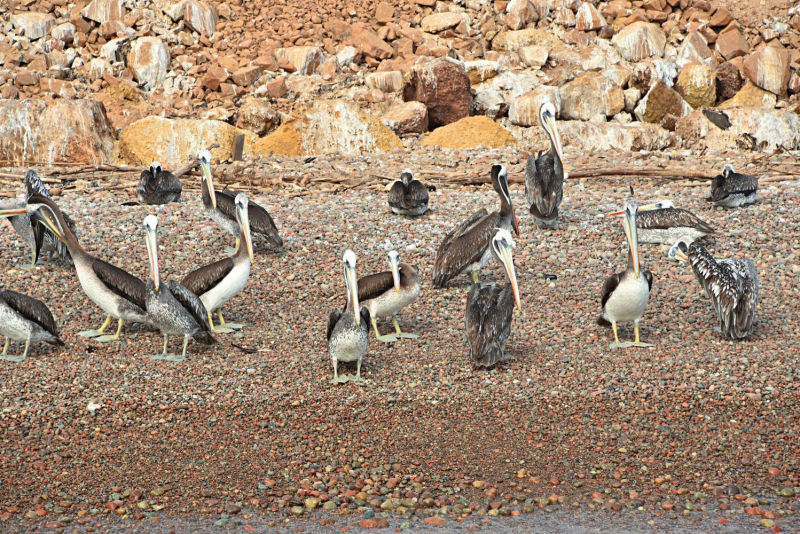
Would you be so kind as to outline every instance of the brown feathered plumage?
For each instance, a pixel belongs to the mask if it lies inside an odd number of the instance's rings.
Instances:
[[[64,342],[60,339],[58,329],[54,318],[48,307],[41,301],[24,294],[9,290],[0,290],[0,298],[11,308],[27,320],[39,325],[45,331],[54,336],[55,340],[44,340],[48,343],[60,346],[64,346]]]

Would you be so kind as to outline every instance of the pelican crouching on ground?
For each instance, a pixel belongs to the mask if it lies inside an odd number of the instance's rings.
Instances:
[[[730,207],[738,207],[747,205],[755,202],[758,186],[758,180],[756,177],[744,174],[736,173],[732,165],[726,164],[723,169],[722,173],[713,179],[711,187],[711,193],[707,200],[717,206]]]
[[[729,259],[717,261],[699,244],[687,239],[678,241],[669,251],[669,258],[689,262],[698,280],[711,300],[718,317],[720,332],[725,336],[734,340],[748,337],[752,332],[754,324],[759,294],[758,272],[753,261],[749,258],[739,259]]]
[[[151,205],[160,205],[179,201],[182,191],[182,185],[180,179],[170,172],[163,169],[160,163],[156,162],[152,162],[148,170],[142,172],[140,176],[140,181],[137,190],[137,198],[140,203]]]
[[[501,210],[488,214],[485,208],[475,213],[460,225],[446,235],[439,247],[434,267],[433,283],[436,288],[444,287],[449,281],[461,274],[469,274],[473,284],[479,281],[478,273],[491,256],[490,243],[498,228],[508,230],[512,227],[519,236],[519,228],[510,197],[507,172],[503,165],[494,164],[491,171],[492,184],[501,199]]]
[[[540,106],[539,117],[541,125],[550,140],[550,149],[545,153],[535,158],[533,154],[528,157],[525,168],[525,194],[530,208],[530,212],[536,220],[546,225],[554,224],[558,216],[560,206],[563,196],[563,185],[565,178],[563,163],[563,151],[556,125],[554,104],[546,102]]]
[[[351,250],[347,250],[343,256],[345,281],[347,290],[347,303],[344,311],[336,309],[331,312],[328,320],[327,327],[328,352],[331,359],[334,371],[333,383],[341,383],[349,381],[364,382],[360,375],[362,363],[368,344],[369,326],[369,313],[366,308],[359,306],[358,285],[356,274],[356,255]],[[357,362],[357,373],[355,377],[338,375],[338,364],[340,362]]]
[[[151,357],[153,359],[181,362],[185,359],[188,342],[190,337],[206,345],[214,344],[215,340],[211,335],[207,312],[201,300],[193,293],[175,281],[162,285],[160,280],[157,251],[157,218],[149,214],[144,221],[147,247],[152,278],[146,281],[146,307],[154,326],[158,327],[164,335],[164,343],[162,353]],[[179,335],[184,337],[182,355],[167,354],[168,339],[170,335]]]
[[[210,218],[235,237],[237,250],[239,248],[240,236],[240,230],[236,218],[235,193],[228,191],[215,192],[210,164],[211,155],[209,151],[204,150],[198,155],[202,172],[201,190],[204,207],[206,212]],[[273,246],[279,248],[283,246],[283,241],[272,218],[265,208],[249,200],[248,208],[252,234],[263,236]]]
[[[125,321],[150,324],[150,320],[146,311],[144,282],[121,269],[91,255],[85,251],[68,227],[61,211],[54,201],[41,196],[35,195],[29,199],[27,209],[34,217],[38,223],[42,224],[65,244],[74,262],[76,272],[84,293],[108,315],[100,329],[78,332],[82,337],[93,337],[99,342],[106,342],[118,339]],[[118,326],[115,335],[102,335],[113,318],[118,319]]]
[[[606,279],[602,289],[601,304],[602,312],[597,321],[598,325],[606,327],[611,326],[614,332],[615,342],[610,345],[611,348],[648,347],[653,345],[640,342],[639,333],[639,322],[645,311],[653,284],[653,275],[648,271],[640,271],[640,265],[638,255],[637,230],[637,203],[631,199],[625,202],[624,212],[625,216],[624,223],[625,234],[628,242],[628,261],[626,270],[611,276]],[[624,343],[619,342],[617,327],[618,322],[634,322],[635,341]]]
[[[418,338],[419,335],[402,332],[397,321],[397,313],[403,308],[414,302],[418,297],[421,287],[421,283],[416,269],[405,263],[400,262],[399,254],[394,250],[388,253],[387,259],[391,270],[363,277],[358,280],[358,298],[362,306],[368,310],[375,333],[377,339],[384,342],[391,342],[396,341],[400,338]],[[391,316],[396,332],[392,335],[381,336],[378,330],[377,318]]]
[[[684,237],[688,237],[692,240],[702,238],[715,231],[712,226],[688,210],[676,208],[670,200],[663,200],[655,203],[638,207],[637,221],[638,237],[640,242],[645,243],[666,244],[671,245]],[[624,210],[610,214],[610,216],[624,215]]]
[[[180,283],[200,298],[208,313],[208,319],[212,332],[229,332],[233,329],[241,329],[242,325],[234,323],[225,323],[221,311],[222,306],[242,291],[248,280],[253,259],[253,250],[248,213],[248,197],[243,193],[239,193],[235,199],[237,224],[244,243],[239,242],[239,246],[233,257],[229,257],[204,266],[190,273]],[[214,328],[212,314],[215,310],[217,312],[220,323],[218,327]]]
[[[505,345],[510,333],[514,308],[521,309],[519,294],[512,254],[515,244],[511,235],[507,230],[498,229],[490,244],[492,254],[504,268],[509,284],[502,288],[493,284],[474,283],[468,295],[465,316],[466,333],[470,348],[470,358],[474,368],[481,367],[488,368],[512,357],[505,351]]]
[[[7,338],[0,359],[15,362],[25,361],[31,343],[36,343],[42,341],[52,345],[62,346],[66,345],[61,339],[53,316],[49,309],[42,301],[14,291],[0,290],[0,333]],[[25,346],[22,356],[7,356],[9,345],[11,340],[18,342],[25,342]]]
[[[407,169],[401,173],[401,179],[395,182],[390,190],[388,202],[391,210],[396,214],[408,216],[418,216],[423,214],[428,210],[429,196],[427,189],[424,185],[413,177],[412,171]]]

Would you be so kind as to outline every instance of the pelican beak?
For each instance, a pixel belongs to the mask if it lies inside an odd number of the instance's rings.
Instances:
[[[45,226],[34,219],[31,222],[34,234],[34,242],[35,244],[32,251],[32,266],[36,265],[44,240],[44,234],[46,230]]]
[[[0,209],[0,217],[4,218],[8,218],[19,215],[23,215],[27,213],[26,208],[11,208],[9,209]]]
[[[390,260],[390,266],[392,274],[395,289],[398,294],[400,291],[400,280],[399,265],[399,261],[397,256],[393,256]]]
[[[515,213],[515,211],[512,204],[511,210],[512,212],[512,226],[515,233],[519,238],[519,234],[520,235],[518,219]]]
[[[563,167],[564,158],[563,153],[563,148],[560,140],[560,136],[558,132],[556,124],[556,120],[554,116],[548,114],[546,121],[550,130],[552,133],[552,139],[555,149]]]
[[[210,162],[201,159],[200,163],[203,175],[203,179],[207,181],[209,192],[211,199],[212,205],[216,210],[217,206],[215,192],[211,171]]]
[[[160,285],[159,267],[158,265],[157,246],[156,229],[147,226],[145,227],[146,233],[146,241],[152,278],[155,288],[158,292]]]
[[[636,215],[636,211],[626,212],[625,215],[624,225],[630,251],[633,261],[633,268],[636,278],[639,278],[640,270],[638,252],[638,237]]]
[[[49,207],[44,206],[37,209],[30,215],[36,222],[36,224],[42,224],[60,240],[64,243],[64,236],[61,231],[58,223]]]
[[[237,215],[239,219],[242,231],[242,235],[248,254],[251,263],[254,263],[254,255],[250,227],[248,211],[246,206],[242,208],[237,203]]]
[[[675,257],[680,260],[683,261],[689,261],[689,260],[688,256],[681,251],[676,249],[675,253]]]
[[[508,244],[500,243],[498,247],[499,256],[503,264],[511,283],[517,309],[521,311],[521,305],[515,269],[513,261],[512,248]]]
[[[644,211],[648,211],[660,209],[659,204],[655,203],[639,206],[637,211],[640,212]],[[613,212],[607,214],[606,217],[623,216],[625,213],[624,209],[620,211]]]
[[[345,275],[348,288],[351,292],[350,299],[353,305],[353,314],[356,324],[360,326],[361,317],[360,314],[360,306],[358,298],[358,290],[356,272],[355,267],[351,267],[347,264],[345,267]]]

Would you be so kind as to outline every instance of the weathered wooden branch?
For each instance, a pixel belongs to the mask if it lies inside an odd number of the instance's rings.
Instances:
[[[179,178],[184,175],[196,169],[199,165],[199,160],[196,156],[192,156],[190,160],[187,164],[173,172],[174,175]],[[219,147],[219,144],[213,143],[206,149],[210,151]]]

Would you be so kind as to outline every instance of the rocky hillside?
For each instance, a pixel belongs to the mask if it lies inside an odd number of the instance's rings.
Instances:
[[[558,110],[563,144],[591,149],[659,149],[674,145],[715,150],[800,148],[800,10],[773,1],[765,12],[737,20],[733,13],[753,14],[738,2],[734,10],[709,0],[518,0],[404,1],[342,0],[257,2],[184,0],[7,0],[0,9],[0,166],[20,166],[64,162],[148,164],[152,158],[174,167],[201,148],[217,142],[216,158],[230,159],[236,134],[245,134],[245,155],[291,155],[385,151],[425,144],[453,147],[514,144],[543,146],[536,110],[543,100],[551,100]]]

